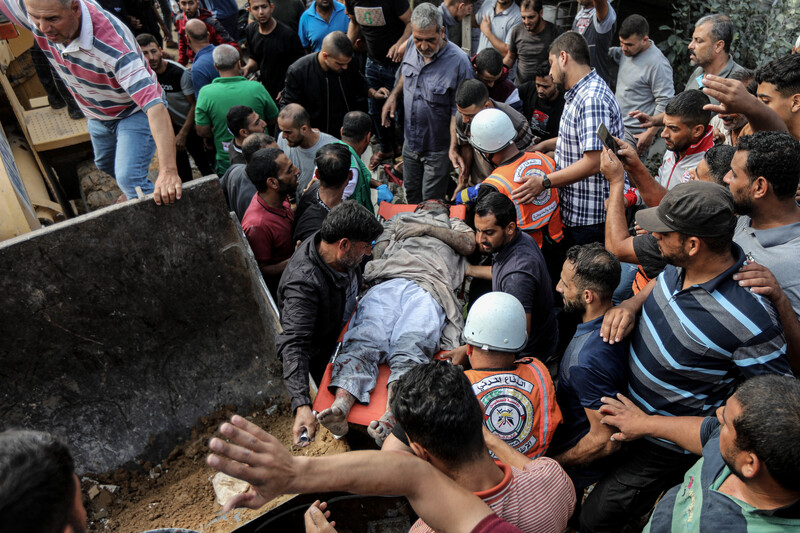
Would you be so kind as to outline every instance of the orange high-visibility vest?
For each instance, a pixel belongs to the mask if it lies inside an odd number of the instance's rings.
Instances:
[[[642,266],[637,264],[637,273],[633,282],[632,285],[633,294],[635,295],[639,293],[651,279],[646,274]]]
[[[531,204],[520,204],[514,199],[517,215],[517,224],[519,228],[533,237],[541,248],[543,240],[543,231],[546,225],[550,238],[557,243],[563,239],[563,227],[560,212],[557,188],[552,188],[544,190]],[[522,158],[517,160],[510,164],[496,168],[492,174],[482,182],[492,185],[500,192],[510,198],[513,192],[525,181],[524,177],[538,175],[543,178],[547,175],[555,171],[555,163],[551,158],[540,152],[525,152]]]

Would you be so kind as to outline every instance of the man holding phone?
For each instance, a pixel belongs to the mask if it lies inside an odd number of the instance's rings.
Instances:
[[[624,134],[621,112],[613,94],[589,63],[589,49],[585,39],[576,32],[566,32],[557,38],[550,47],[551,76],[560,90],[565,90],[566,105],[563,112],[558,137],[535,145],[534,150],[545,152],[555,149],[555,160],[558,170],[544,177],[534,175],[513,192],[513,199],[523,204],[530,203],[546,189],[558,186],[566,246],[604,241],[605,200],[609,193],[608,184],[599,172],[601,151],[603,143],[597,133],[598,127],[604,123],[610,135],[621,138]]]

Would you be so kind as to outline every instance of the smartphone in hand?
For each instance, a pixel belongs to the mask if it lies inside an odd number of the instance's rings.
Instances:
[[[604,123],[599,123],[596,133],[605,146],[609,148],[616,155],[620,148],[617,143],[611,135]]]

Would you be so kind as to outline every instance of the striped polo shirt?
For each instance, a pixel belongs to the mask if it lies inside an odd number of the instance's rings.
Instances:
[[[763,374],[791,374],[783,331],[775,309],[769,300],[740,286],[732,277],[741,267],[745,258],[741,248],[733,243],[734,265],[708,282],[683,289],[683,269],[670,265],[658,276],[656,284],[645,302],[636,328],[632,336],[629,353],[629,393],[634,402],[647,413],[671,416],[709,416],[727,400],[740,380]],[[677,450],[672,443],[659,442]]]
[[[498,485],[485,491],[474,493],[479,497],[502,519],[518,528],[525,533],[559,533],[565,529],[576,503],[576,494],[569,477],[555,460],[543,457],[529,461],[522,470],[496,461],[497,465],[503,470],[504,478]],[[432,529],[420,519],[412,527],[408,533],[433,533]]]
[[[81,9],[81,26],[79,36],[67,46],[51,43],[29,18],[23,0],[5,0],[0,5],[0,9],[15,23],[30,30],[38,44],[68,87],[86,116],[100,120],[110,120],[126,118],[140,109],[146,111],[155,104],[164,103],[164,96],[155,74],[144,59],[140,49],[129,29],[91,0],[77,0]]]

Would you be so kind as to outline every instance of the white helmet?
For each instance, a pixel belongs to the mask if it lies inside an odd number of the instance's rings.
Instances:
[[[505,352],[517,352],[523,348],[527,341],[526,314],[522,304],[512,295],[502,292],[490,292],[480,297],[473,305],[468,315],[464,329],[464,340],[469,344],[485,350],[491,350]]]
[[[492,154],[500,151],[509,146],[517,135],[510,117],[500,110],[495,108],[487,108],[476,114],[471,123],[470,128],[470,135],[469,142],[476,149],[482,152]]]

